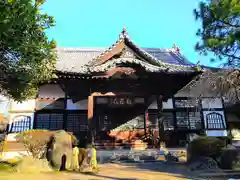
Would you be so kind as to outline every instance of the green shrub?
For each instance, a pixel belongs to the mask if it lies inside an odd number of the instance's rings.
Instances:
[[[202,156],[209,157],[210,157],[216,160],[216,158],[220,156],[223,149],[225,145],[224,141],[221,140],[215,137],[199,137],[191,142],[188,146],[187,150],[188,156],[188,160],[196,159]]]
[[[240,154],[239,149],[224,149],[220,158],[220,163],[219,161],[220,167],[220,168],[225,169],[230,169],[239,170],[240,168]]]
[[[60,131],[51,131],[39,129],[34,129],[36,130],[30,130],[19,133],[16,137],[17,141],[23,144],[27,151],[35,158],[41,158],[45,155],[46,151],[46,148],[47,144],[52,136],[53,136]],[[73,142],[77,145],[78,141],[76,137],[71,133],[68,132],[68,133],[71,137],[71,142]]]
[[[67,132],[71,137],[72,144],[77,145],[79,144],[79,140],[75,137],[77,136],[75,136],[71,133]]]
[[[16,137],[17,141],[23,144],[27,151],[35,158],[41,158],[45,152],[47,143],[49,141],[50,137],[53,133],[53,132],[45,130],[30,130],[19,133]]]

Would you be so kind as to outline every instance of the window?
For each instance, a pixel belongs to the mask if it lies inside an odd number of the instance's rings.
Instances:
[[[177,112],[176,114],[177,128],[181,130],[181,129],[184,130],[184,129],[197,130],[202,129],[201,117],[200,112]]]
[[[173,130],[174,128],[174,117],[172,112],[163,112],[165,113],[161,113],[163,114],[163,118],[165,118],[163,120],[164,130]],[[149,113],[148,118],[149,116],[149,122],[150,126],[152,126],[154,128],[159,128],[158,118],[157,116],[157,112],[153,113],[151,113],[153,112]]]
[[[190,99],[175,99],[175,107],[178,108],[194,108],[198,107],[198,100],[193,98],[188,98]]]
[[[45,109],[50,110],[56,109],[63,110],[64,108],[64,99],[62,98],[58,98],[60,99],[55,100],[57,99],[38,99],[36,102],[36,110],[47,110]]]
[[[164,112],[163,114],[164,120],[163,125],[164,123],[164,130],[173,130],[174,128],[174,118],[173,113],[169,112]]]
[[[224,119],[222,114],[214,112],[207,114],[206,117],[207,125],[207,129],[225,129]]]
[[[61,113],[37,113],[36,116],[35,121],[36,119],[36,129],[43,129],[54,130],[58,130],[63,129],[63,114]]]
[[[158,118],[157,113],[149,113],[148,116],[149,123],[148,126],[152,128],[158,128]]]
[[[70,132],[76,133],[86,131],[88,130],[88,123],[87,114],[85,113],[83,114],[79,113],[75,113],[73,114],[68,114],[67,119],[67,125],[66,129],[69,133]]]
[[[13,120],[12,124],[10,126],[10,133],[22,132],[30,129],[31,127],[31,117],[29,116],[19,115],[21,116],[16,116]]]

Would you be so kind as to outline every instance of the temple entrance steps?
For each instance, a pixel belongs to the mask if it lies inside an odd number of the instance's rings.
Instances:
[[[149,142],[145,142],[140,139],[136,139],[129,142],[116,142],[109,140],[99,140],[94,143],[97,149],[101,150],[106,149],[130,149],[139,150],[152,149],[156,149],[156,146],[148,143]]]
[[[143,150],[127,149],[101,149],[97,150],[97,157],[98,161],[100,164],[105,163],[112,163],[110,162],[117,163],[133,163],[154,162],[164,162],[169,161],[169,158],[165,155],[166,151],[167,151],[172,155],[172,159],[176,162],[175,160],[176,158],[178,163],[179,163],[183,162],[184,164],[187,160],[186,149],[182,148],[170,148],[168,149],[147,149]],[[170,160],[172,163],[174,161],[172,160]]]

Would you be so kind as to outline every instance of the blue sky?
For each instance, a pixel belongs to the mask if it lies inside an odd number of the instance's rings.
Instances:
[[[47,31],[49,38],[54,38],[57,42],[58,46],[65,47],[110,47],[118,38],[118,36],[123,27],[126,26],[132,40],[137,44],[142,47],[171,48],[174,42],[180,47],[182,55],[187,57],[190,61],[196,63],[199,59],[203,65],[209,65],[209,58],[205,57],[201,57],[195,52],[194,47],[199,38],[195,35],[197,30],[200,26],[200,22],[196,22],[193,15],[193,9],[198,6],[198,0],[48,0],[42,8],[43,11],[55,17],[56,25],[57,26]]]

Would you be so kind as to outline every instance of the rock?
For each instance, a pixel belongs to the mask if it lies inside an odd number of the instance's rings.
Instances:
[[[134,158],[130,155],[120,155],[119,160],[122,161],[132,160]]]
[[[140,158],[140,160],[147,161],[152,161],[156,159],[154,156],[148,155],[141,155]]]
[[[87,149],[81,148],[79,148],[79,154],[78,159],[80,168],[82,166],[86,166],[87,164],[87,158],[88,154]]]
[[[191,163],[190,162],[189,169],[190,171],[195,172],[214,171],[212,170],[216,171],[220,171],[220,167],[219,169],[217,162],[213,159],[209,157],[199,157],[199,158]]]
[[[53,142],[52,159],[52,163],[54,167],[60,170],[70,169],[68,168],[70,168],[72,153],[72,142],[71,135],[70,135],[66,132],[62,130],[60,131],[56,131],[54,135],[53,136],[54,140]]]
[[[26,173],[31,173],[48,172],[52,172],[53,170],[49,165],[48,161],[45,159],[38,159],[34,158],[31,156],[27,156],[25,157],[24,157],[16,167],[17,172]]]
[[[178,162],[179,161],[178,158],[170,153],[169,152],[166,156],[165,154],[165,157],[168,163],[169,162]]]

